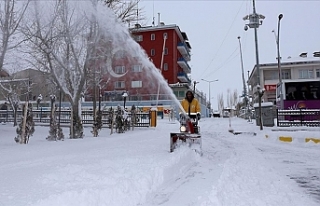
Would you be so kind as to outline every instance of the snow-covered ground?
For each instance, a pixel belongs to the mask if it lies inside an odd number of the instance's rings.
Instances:
[[[110,135],[109,129],[104,128],[99,137],[93,138],[89,127],[85,128],[85,138],[76,140],[65,139],[65,141],[49,142],[45,139],[48,134],[48,127],[37,126],[35,133],[27,146],[14,143],[15,129],[9,124],[0,126],[0,206],[7,206],[126,206],[150,206],[154,205],[173,206],[265,206],[298,206],[305,205],[312,206],[320,205],[320,144],[308,143],[303,142],[305,137],[320,137],[320,128],[303,131],[272,131],[270,127],[260,131],[258,127],[241,119],[233,118],[230,125],[235,131],[250,132],[257,132],[256,136],[249,134],[232,135],[229,131],[229,120],[221,118],[200,119],[203,148],[203,157],[186,147],[180,147],[173,153],[169,153],[169,132],[178,132],[179,126],[178,122],[170,122],[166,119],[158,121],[157,128],[136,128],[123,134],[116,134]],[[294,136],[293,142],[287,143],[278,140],[278,136]],[[63,127],[66,138],[68,136],[68,129]]]

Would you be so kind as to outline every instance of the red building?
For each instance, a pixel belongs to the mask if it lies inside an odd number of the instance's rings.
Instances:
[[[173,84],[179,82],[187,83],[191,83],[187,75],[191,73],[191,69],[188,64],[188,61],[190,61],[190,51],[191,47],[188,41],[188,38],[185,32],[181,32],[181,31],[177,25],[168,25],[160,24],[159,26],[147,27],[140,27],[140,25],[136,25],[135,29],[131,29],[131,32],[136,41],[137,41],[146,52],[151,59],[154,64],[157,68],[161,69],[161,62],[163,56],[162,70],[162,74],[169,84]]]
[[[177,25],[164,25],[163,23],[158,26],[141,27],[138,23],[135,27],[130,29],[131,34],[138,44],[144,49],[150,60],[161,72],[168,84],[184,83],[191,84],[191,82],[188,76],[191,72],[191,67],[187,64],[191,57],[190,52],[191,48],[186,33],[181,31]],[[129,101],[144,100],[155,100],[157,97],[158,81],[154,75],[147,76],[143,66],[135,60],[135,57],[123,50],[119,50],[113,55],[112,64],[112,74],[114,71],[114,75],[109,75],[110,71],[101,71],[106,74],[103,78],[106,86],[101,88],[101,92],[105,101],[117,101],[122,99],[122,95],[124,91],[127,91],[129,95]],[[160,89],[160,95],[159,99],[163,100],[168,98],[164,91]]]

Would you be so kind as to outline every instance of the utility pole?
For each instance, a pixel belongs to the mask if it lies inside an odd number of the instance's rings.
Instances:
[[[244,29],[247,31],[249,26],[249,28],[254,28],[255,45],[256,59],[257,80],[257,85],[256,85],[259,104],[259,114],[260,126],[260,130],[263,130],[262,113],[261,103],[263,94],[264,94],[264,90],[261,88],[260,71],[259,58],[258,45],[258,41],[257,28],[262,24],[262,20],[266,17],[264,16],[256,13],[255,0],[253,0],[253,14],[246,15],[243,19],[244,20],[249,20],[249,23],[245,25]]]
[[[244,73],[243,58],[242,53],[242,49],[241,45],[240,36],[238,36],[240,50],[240,54],[241,66],[242,72],[243,88],[243,92],[242,96],[244,99],[246,109],[247,107],[246,112],[247,115],[246,116],[248,115],[248,100],[247,91],[245,79]]]

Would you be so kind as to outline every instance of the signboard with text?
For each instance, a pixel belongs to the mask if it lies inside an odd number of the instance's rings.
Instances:
[[[264,85],[265,90],[268,91],[276,91],[277,85],[275,84],[273,85]]]

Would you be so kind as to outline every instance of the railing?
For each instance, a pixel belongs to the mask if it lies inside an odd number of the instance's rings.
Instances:
[[[50,120],[50,110],[43,110],[39,109],[41,110],[34,110],[32,111],[33,115],[33,119],[35,123],[47,123],[49,126]],[[134,127],[149,127],[150,123],[150,114],[147,112],[138,112],[136,114],[135,113],[136,119]],[[61,110],[60,119],[59,121],[59,111],[60,110],[56,111],[56,118],[58,123],[60,121],[61,124],[70,124],[71,112],[70,110]],[[14,114],[13,110],[0,110],[0,122],[14,122]],[[82,122],[84,124],[93,124],[93,111],[91,110],[84,110],[81,112]],[[102,114],[102,119],[103,125],[107,125],[108,128],[110,125],[110,116],[111,112],[103,109]],[[18,110],[17,113],[17,122],[21,121],[22,114],[22,110]],[[128,117],[131,118],[131,114],[132,113],[128,112]]]
[[[280,127],[301,126],[316,127],[320,127],[320,109],[301,109],[297,110],[277,110],[277,126]]]

